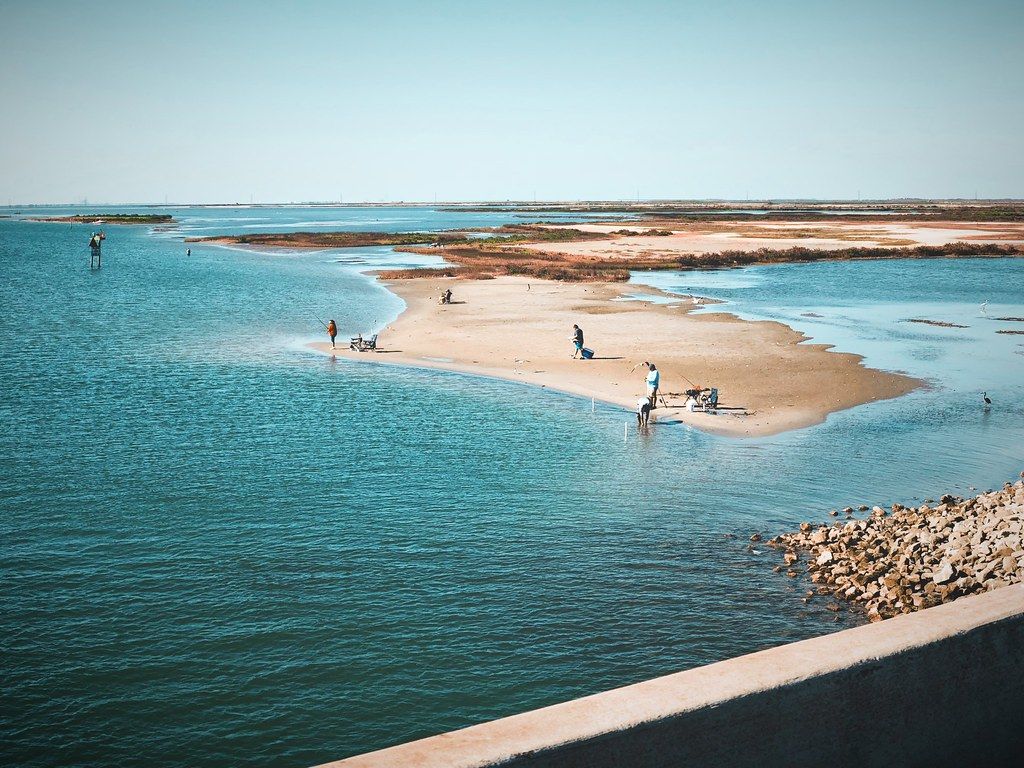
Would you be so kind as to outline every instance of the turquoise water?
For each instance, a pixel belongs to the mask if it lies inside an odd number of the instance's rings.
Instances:
[[[872,367],[904,372],[927,381],[931,389],[896,401],[898,411],[920,401],[941,409],[964,409],[965,428],[969,429],[984,390],[999,404],[985,416],[999,425],[1016,427],[1024,394],[1024,335],[997,333],[1001,331],[1024,331],[1024,321],[1004,318],[1024,318],[1024,259],[1007,259],[956,259],[788,264],[715,271],[640,273],[633,278],[638,285],[652,285],[673,293],[708,296],[724,303],[707,305],[700,311],[711,312],[723,309],[746,319],[779,321],[793,327],[817,342],[832,345],[836,350],[861,354]],[[952,328],[913,322],[927,320],[951,324]]]
[[[398,314],[402,303],[358,272],[378,263],[423,263],[385,248],[297,255],[197,246],[187,258],[180,234],[270,223],[269,231],[337,226],[338,209],[258,209],[259,222],[228,222],[240,209],[182,209],[173,231],[109,226],[102,270],[89,272],[87,227],[0,219],[0,341],[5,352],[0,361],[0,654],[3,658],[2,763],[14,765],[304,765],[337,758],[848,626],[858,619],[799,602],[803,587],[770,571],[776,558],[746,545],[753,530],[779,531],[848,503],[905,501],[957,488],[995,486],[1021,470],[1021,337],[978,333],[979,343],[894,321],[889,331],[856,318],[883,318],[895,262],[863,262],[824,276],[813,266],[734,272],[716,290],[742,314],[828,310],[815,329],[871,359],[900,344],[899,367],[935,380],[928,391],[835,415],[819,427],[773,438],[737,442],[671,426],[623,439],[624,413],[555,393],[473,377],[330,360],[304,348],[319,332],[314,314],[335,317],[344,333],[375,327]],[[1022,261],[924,262],[937,281],[918,276],[890,296],[901,305],[991,302],[989,314],[1024,314]],[[405,230],[503,223],[504,214],[456,214],[400,208]],[[373,229],[381,209],[344,209],[353,227]],[[942,360],[956,359],[970,386],[941,383]],[[992,410],[977,407],[982,381],[998,397]],[[717,272],[686,279],[722,280]]]

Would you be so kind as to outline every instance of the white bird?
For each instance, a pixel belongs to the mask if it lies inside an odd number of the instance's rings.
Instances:
[[[986,406],[986,407],[992,404],[992,400],[987,396],[987,392],[983,392],[983,400]]]
[[[987,306],[988,302],[987,300],[982,303],[980,308],[981,314],[987,314]]]

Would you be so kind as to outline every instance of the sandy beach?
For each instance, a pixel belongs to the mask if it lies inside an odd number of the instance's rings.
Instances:
[[[769,435],[821,423],[829,414],[869,402],[900,396],[923,384],[911,377],[866,368],[857,355],[831,352],[825,345],[806,344],[806,337],[781,323],[744,321],[726,313],[692,312],[695,302],[687,297],[668,304],[626,299],[632,294],[656,295],[651,288],[611,283],[567,283],[505,277],[489,280],[409,279],[388,284],[407,304],[407,310],[378,336],[379,353],[350,351],[341,336],[336,354],[372,363],[408,365],[473,373],[540,386],[633,409],[644,392],[644,369],[637,364],[651,359],[662,372],[661,391],[668,405],[653,412],[657,423],[682,422],[712,433],[736,437]],[[720,389],[720,407],[716,414],[687,411],[682,393],[693,384]],[[574,322],[586,333],[586,345],[597,352],[593,361],[571,359],[570,335]],[[453,290],[453,304],[441,306],[436,299],[447,286]],[[313,348],[331,354],[330,342],[315,342]]]
[[[581,224],[573,224],[571,228],[606,236],[614,235],[612,239],[563,243],[541,242],[524,245],[530,250],[550,254],[557,253],[575,257],[608,259],[661,258],[668,259],[682,255],[717,253],[727,251],[753,252],[761,249],[784,250],[797,247],[825,250],[859,247],[893,248],[923,246],[941,246],[959,242],[1024,245],[1024,225],[1017,223],[996,223],[947,221],[887,223],[870,220],[863,222],[748,222],[726,221],[714,223],[645,222],[642,226],[628,222]],[[650,235],[651,230],[669,231],[669,235]],[[567,228],[571,225],[549,225],[549,228]],[[636,233],[622,235],[623,230]]]

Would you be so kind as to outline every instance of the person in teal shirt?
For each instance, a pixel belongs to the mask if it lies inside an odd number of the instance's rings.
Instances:
[[[648,372],[646,377],[647,393],[647,397],[650,402],[652,411],[656,407],[656,403],[660,382],[660,373],[657,369],[655,364],[651,362],[644,362],[648,368]]]

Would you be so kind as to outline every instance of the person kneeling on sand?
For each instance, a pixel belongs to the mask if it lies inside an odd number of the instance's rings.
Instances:
[[[651,401],[647,398],[639,398],[637,405],[637,414],[638,426],[642,428],[648,426],[651,410]]]
[[[571,338],[575,348],[571,357],[575,359],[578,354],[582,354],[584,343],[584,337],[582,329],[578,325],[574,324],[573,327],[573,335]]]
[[[657,369],[654,363],[648,362],[643,363],[648,367],[648,372],[646,377],[647,395],[652,410],[656,407],[656,403],[660,381],[660,373]]]

